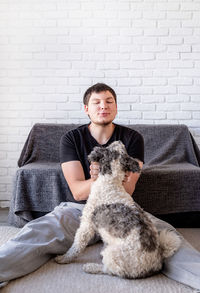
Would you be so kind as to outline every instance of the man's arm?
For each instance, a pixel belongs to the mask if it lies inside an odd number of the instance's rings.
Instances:
[[[139,178],[141,173],[138,173],[128,172],[125,177],[123,183],[123,185],[127,193],[130,193],[128,194],[132,195],[135,189],[136,185],[137,182]],[[138,160],[139,165],[142,170],[143,164],[143,162],[142,162]]]
[[[95,174],[98,173],[98,166],[96,172],[95,168],[96,170],[95,166],[93,171],[92,169],[90,173],[91,174],[91,178],[87,180],[85,178],[84,172],[81,164],[80,161],[70,161],[68,162],[62,163],[61,167],[65,178],[68,184],[73,196],[76,201],[87,200],[88,197],[90,192],[91,187],[91,183],[95,181],[97,177]]]
[[[90,172],[91,178],[87,180],[85,178],[84,172],[81,164],[80,161],[68,161],[70,162],[66,162],[61,165],[64,176],[68,184],[73,196],[76,201],[87,200],[90,192],[92,182],[93,182],[97,179],[99,171],[99,164],[95,162],[93,162],[90,166]],[[135,189],[136,184],[141,174],[137,173],[129,172],[125,177],[123,184],[126,191],[127,192],[131,195],[132,195]],[[140,160],[139,163],[141,170],[143,165],[143,164]]]

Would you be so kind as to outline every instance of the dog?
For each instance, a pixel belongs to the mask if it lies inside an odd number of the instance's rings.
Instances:
[[[127,171],[136,172],[141,173],[138,161],[129,156],[122,142],[117,140],[107,147],[95,147],[88,157],[90,162],[98,162],[100,169],[98,177],[92,184],[90,194],[82,213],[80,225],[76,233],[73,244],[69,250],[63,255],[55,257],[56,263],[70,263],[85,249],[91,239],[94,237],[95,233],[99,234],[104,244],[104,248],[101,253],[102,257],[102,264],[92,263],[87,263],[82,267],[86,273],[115,275],[124,278],[134,279],[148,277],[158,272],[162,269],[163,261],[174,254],[178,249],[181,243],[181,239],[175,231],[167,229],[158,232],[149,214],[142,209],[124,189],[122,182]]]

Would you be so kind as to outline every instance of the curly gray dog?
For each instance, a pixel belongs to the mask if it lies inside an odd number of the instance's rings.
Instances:
[[[98,233],[105,245],[101,254],[103,257],[102,264],[88,263],[83,266],[84,271],[88,273],[101,273],[120,276],[126,278],[141,278],[149,276],[161,270],[164,259],[172,256],[181,244],[181,240],[175,231],[165,229],[159,233],[151,219],[150,215],[141,208],[124,189],[122,182],[127,171],[140,172],[138,161],[129,156],[126,151],[125,147],[120,140],[111,144],[106,148],[96,146],[89,156],[89,160],[98,162],[100,166],[100,171],[97,179],[92,185],[90,194],[82,214],[80,226],[76,233],[73,245],[64,255],[58,256],[54,259],[59,263],[70,263],[85,249],[91,239]]]

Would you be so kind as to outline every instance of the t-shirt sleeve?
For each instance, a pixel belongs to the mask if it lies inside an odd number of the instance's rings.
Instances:
[[[75,142],[74,143],[73,136],[69,133],[67,133],[61,137],[60,143],[60,147],[59,151],[60,155],[60,162],[61,164],[65,162],[72,161],[79,161],[78,154],[77,154]]]
[[[137,133],[137,134],[133,136],[130,140],[130,142],[127,151],[130,156],[143,162],[144,164],[144,140],[141,134]]]

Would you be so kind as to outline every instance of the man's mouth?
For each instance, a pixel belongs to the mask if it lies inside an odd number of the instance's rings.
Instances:
[[[106,116],[110,114],[108,113],[106,113],[102,112],[104,113],[100,113],[97,115],[102,116]]]

